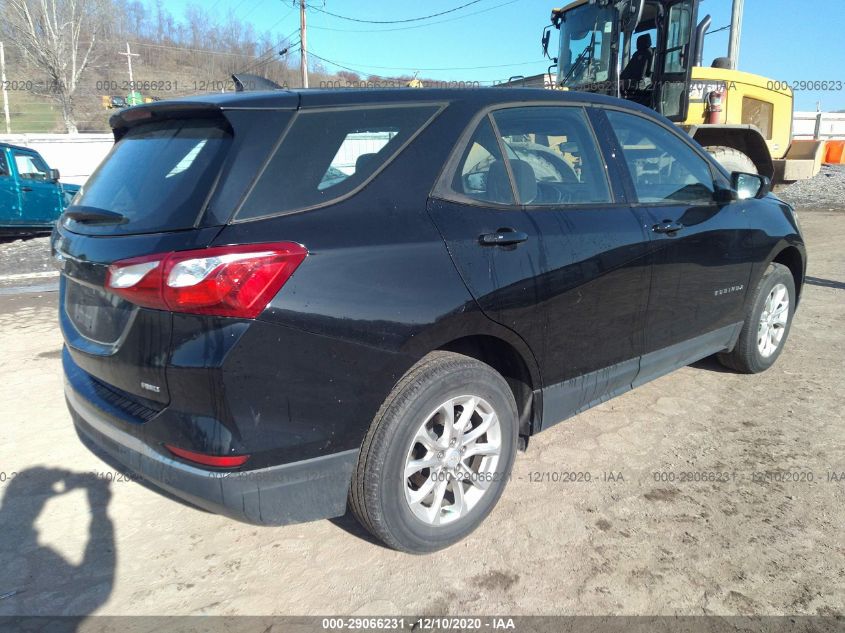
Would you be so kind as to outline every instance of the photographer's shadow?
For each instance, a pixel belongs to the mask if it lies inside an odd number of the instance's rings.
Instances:
[[[90,614],[106,602],[114,586],[116,556],[113,524],[106,512],[111,495],[109,482],[90,473],[76,473],[61,469],[34,467],[18,473],[4,485],[5,489],[0,507],[0,528],[4,532],[0,542],[0,615],[69,615],[82,616]],[[81,562],[75,565],[50,546],[39,543],[36,521],[50,499],[77,490],[85,490],[89,507],[90,525],[88,539]]]

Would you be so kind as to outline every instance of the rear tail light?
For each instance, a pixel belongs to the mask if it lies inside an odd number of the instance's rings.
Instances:
[[[299,244],[285,242],[280,243],[217,247],[198,250],[175,252],[118,261],[109,266],[106,282],[108,290],[139,306],[178,312],[247,318],[256,318],[307,256],[307,250]]]
[[[206,466],[225,468],[233,468],[241,466],[249,459],[250,455],[236,455],[222,456],[210,455],[182,449],[166,444],[164,445],[173,455],[192,462]]]

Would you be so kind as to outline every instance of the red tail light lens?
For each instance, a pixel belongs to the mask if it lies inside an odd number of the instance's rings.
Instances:
[[[232,468],[241,466],[249,459],[250,455],[242,455],[220,456],[210,455],[182,449],[166,444],[165,447],[173,454],[188,461],[207,466],[223,468]]]
[[[135,258],[115,262],[109,268],[106,281],[106,288],[127,300],[140,306],[177,312],[246,318],[256,318],[307,256],[307,250],[298,243],[280,243],[218,247]]]

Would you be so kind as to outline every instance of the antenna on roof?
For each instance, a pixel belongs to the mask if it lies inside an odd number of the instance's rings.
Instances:
[[[244,92],[266,90],[283,90],[281,86],[270,80],[256,75],[244,73],[234,73],[232,77],[235,87],[236,92]]]

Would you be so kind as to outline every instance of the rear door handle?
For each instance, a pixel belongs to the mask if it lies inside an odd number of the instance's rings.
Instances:
[[[506,228],[497,230],[495,233],[482,234],[479,238],[480,243],[485,246],[510,245],[518,244],[528,240],[528,235],[523,232],[516,231],[513,229]]]
[[[684,229],[684,225],[679,223],[667,220],[662,221],[664,222],[657,224],[652,227],[653,232],[661,234],[674,234]]]
[[[34,190],[30,187],[25,186],[21,187],[21,189],[22,192],[30,192]]]

